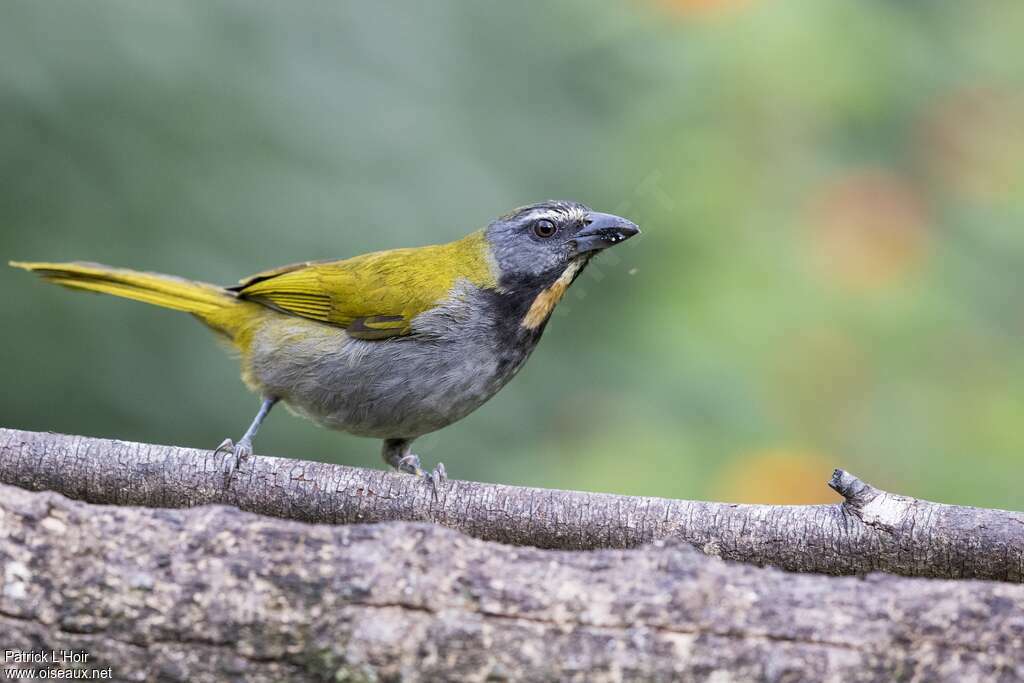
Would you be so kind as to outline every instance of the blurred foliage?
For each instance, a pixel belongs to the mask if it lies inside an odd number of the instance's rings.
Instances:
[[[225,283],[280,263],[450,240],[517,205],[551,197],[571,198],[636,219],[646,234],[599,260],[577,283],[537,353],[514,383],[471,417],[417,444],[426,463],[442,458],[456,477],[571,488],[765,502],[833,500],[823,481],[840,465],[887,489],[953,502],[1023,509],[1024,412],[1024,60],[1019,59],[1024,2],[944,3],[851,0],[787,3],[747,0],[647,0],[628,4],[575,1],[545,4],[439,1],[425,3],[217,1],[166,2],[6,0],[0,10],[0,255],[7,259],[86,259]],[[241,433],[258,407],[206,330],[179,314],[113,299],[66,292],[0,268],[3,384],[0,425],[206,447]],[[272,415],[257,444],[259,452],[379,466],[378,443],[320,430],[281,411]]]

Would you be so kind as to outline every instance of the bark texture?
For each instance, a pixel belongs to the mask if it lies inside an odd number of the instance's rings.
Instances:
[[[798,571],[845,575],[883,571],[908,576],[1024,581],[1024,514],[939,504],[895,495],[873,488],[839,469],[829,484],[846,499],[841,504],[809,506],[739,505],[525,488],[450,480],[434,491],[428,482],[407,475],[298,460],[253,456],[229,483],[224,480],[221,457],[209,451],[83,437],[0,429],[0,482],[32,490],[50,490],[91,503],[173,508],[222,503],[264,515],[316,523],[341,524],[395,521],[431,521],[477,538],[508,544],[574,550],[635,547],[658,540],[682,540],[720,558]]]
[[[875,574],[865,578],[796,575],[708,558],[682,543],[661,543],[640,549],[575,552],[512,547],[477,540],[435,525],[406,523],[342,526],[310,525],[217,507],[176,510],[97,506],[0,485],[0,630],[5,650],[73,650],[90,654],[86,668],[112,668],[115,680],[222,681],[547,680],[1012,681],[1024,679],[1024,586],[998,582],[925,580]]]

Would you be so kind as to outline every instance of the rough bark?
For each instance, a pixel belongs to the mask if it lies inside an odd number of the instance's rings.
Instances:
[[[91,503],[177,508],[208,504],[226,504],[257,513],[307,522],[338,524],[395,521],[431,521],[480,539],[510,544],[563,549],[630,548],[657,540],[679,540],[726,559],[779,567],[787,570],[845,575],[883,571],[908,576],[1024,581],[1024,514],[940,504],[894,495],[874,488],[838,469],[830,485],[846,498],[842,504],[809,506],[739,505],[524,488],[451,480],[434,492],[427,482],[407,475],[305,461],[257,456],[248,460],[228,485],[222,474],[223,459],[209,451],[81,437],[0,429],[0,481],[31,490],[51,490]]]
[[[88,505],[49,492],[35,493],[0,485],[0,561],[3,579],[0,619],[4,650],[87,652],[86,668],[112,668],[115,680],[250,681],[311,680],[625,680],[1007,681],[1024,679],[1024,586],[997,582],[920,580],[879,574],[863,578],[796,575],[708,558],[682,543],[661,543],[640,549],[574,552],[505,546],[473,539],[435,525],[408,523],[341,526],[310,525],[218,507],[172,510]]]

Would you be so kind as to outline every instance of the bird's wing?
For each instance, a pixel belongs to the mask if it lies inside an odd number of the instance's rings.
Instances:
[[[412,322],[415,317],[444,301],[460,278],[478,281],[482,275],[477,258],[467,259],[467,250],[459,244],[465,240],[453,244],[378,252],[340,261],[300,263],[257,274],[245,280],[232,289],[242,298],[258,302],[282,312],[345,328],[350,336],[361,339],[376,340],[412,334]]]

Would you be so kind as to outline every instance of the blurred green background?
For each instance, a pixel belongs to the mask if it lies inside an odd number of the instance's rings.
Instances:
[[[531,362],[511,385],[470,418],[417,443],[426,464],[442,459],[454,477],[556,487],[742,501],[791,502],[834,500],[823,483],[838,465],[892,491],[960,503],[1024,509],[1024,64],[1020,49],[1024,2],[898,2],[893,0],[566,2],[173,2],[4,0],[0,10],[0,257],[33,260],[91,260],[225,283],[281,263],[452,240],[516,206],[548,198],[570,198],[637,220],[646,234],[598,260],[572,290]],[[183,314],[47,286],[23,272],[1,268],[0,425],[204,447],[244,431],[259,403],[237,379],[237,367],[204,328]],[[321,430],[281,410],[273,413],[256,443],[258,452],[378,467],[378,443]]]

